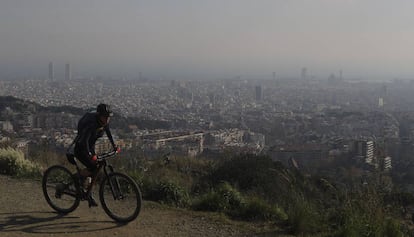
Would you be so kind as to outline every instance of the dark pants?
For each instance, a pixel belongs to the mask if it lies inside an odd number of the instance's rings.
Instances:
[[[88,152],[88,149],[86,149],[86,146],[82,146],[81,144],[76,144],[74,149],[75,155],[75,156],[81,163],[87,167],[90,172],[94,172],[97,170],[97,166],[95,162],[93,161],[92,160]],[[94,148],[90,148],[89,150],[94,152]]]

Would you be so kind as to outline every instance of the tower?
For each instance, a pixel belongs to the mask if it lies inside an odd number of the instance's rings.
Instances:
[[[380,89],[380,91],[378,101],[378,107],[383,108],[385,104],[385,100],[387,93],[387,86],[384,84],[383,84]]]
[[[70,65],[68,62],[65,66],[65,81],[67,81],[71,80],[71,70]]]
[[[257,101],[261,101],[263,98],[262,91],[262,87],[259,85],[258,84],[255,88],[255,93],[256,91],[255,96]]]
[[[301,78],[302,80],[306,80],[307,76],[307,69],[305,66],[303,69],[302,67],[301,74]]]
[[[48,79],[52,81],[54,80],[54,75],[53,62],[50,62],[48,68],[49,70]]]

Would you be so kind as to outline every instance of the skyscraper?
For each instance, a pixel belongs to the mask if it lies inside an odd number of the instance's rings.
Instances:
[[[356,149],[356,154],[358,158],[368,164],[374,164],[375,160],[375,144],[373,141],[361,140],[357,140],[359,141],[355,141]]]
[[[65,66],[65,81],[71,80],[71,70],[70,65],[68,62]]]
[[[255,92],[256,99],[257,101],[261,101],[263,98],[262,91],[262,87],[259,85],[258,84],[255,88],[255,90],[256,94]]]
[[[380,89],[379,97],[378,102],[378,107],[383,108],[385,104],[385,100],[387,93],[387,87],[386,85],[382,85]]]
[[[54,80],[54,75],[53,62],[50,62],[48,68],[49,70],[49,74],[48,79],[52,81]]]
[[[301,74],[301,78],[302,80],[306,80],[307,78],[307,69],[305,66],[303,69],[302,67]]]

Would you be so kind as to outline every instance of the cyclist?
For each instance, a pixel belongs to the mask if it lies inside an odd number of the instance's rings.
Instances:
[[[111,110],[109,105],[105,104],[99,104],[97,107],[96,112],[89,112],[84,115],[79,121],[77,126],[78,134],[74,142],[75,145],[74,150],[75,157],[80,161],[87,167],[80,172],[83,179],[84,186],[90,185],[91,176],[97,171],[97,156],[95,152],[95,144],[98,138],[102,137],[105,132],[111,143],[113,147],[114,151],[119,151],[118,147],[115,144],[109,128],[109,124],[110,118],[113,114]],[[98,206],[92,195],[91,192],[88,198],[89,206]]]

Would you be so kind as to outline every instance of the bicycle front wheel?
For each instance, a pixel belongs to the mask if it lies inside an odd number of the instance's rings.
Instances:
[[[78,207],[80,200],[80,189],[78,184],[73,177],[72,173],[66,168],[62,166],[56,165],[47,169],[44,173],[42,181],[42,187],[45,198],[48,204],[55,210],[60,213],[65,214],[69,213],[73,211]]]
[[[115,172],[110,174],[103,179],[101,183],[99,193],[100,201],[105,212],[113,219],[118,222],[125,223],[132,221],[138,217],[141,207],[142,198],[141,197],[141,193],[135,181],[128,176],[124,174]]]

